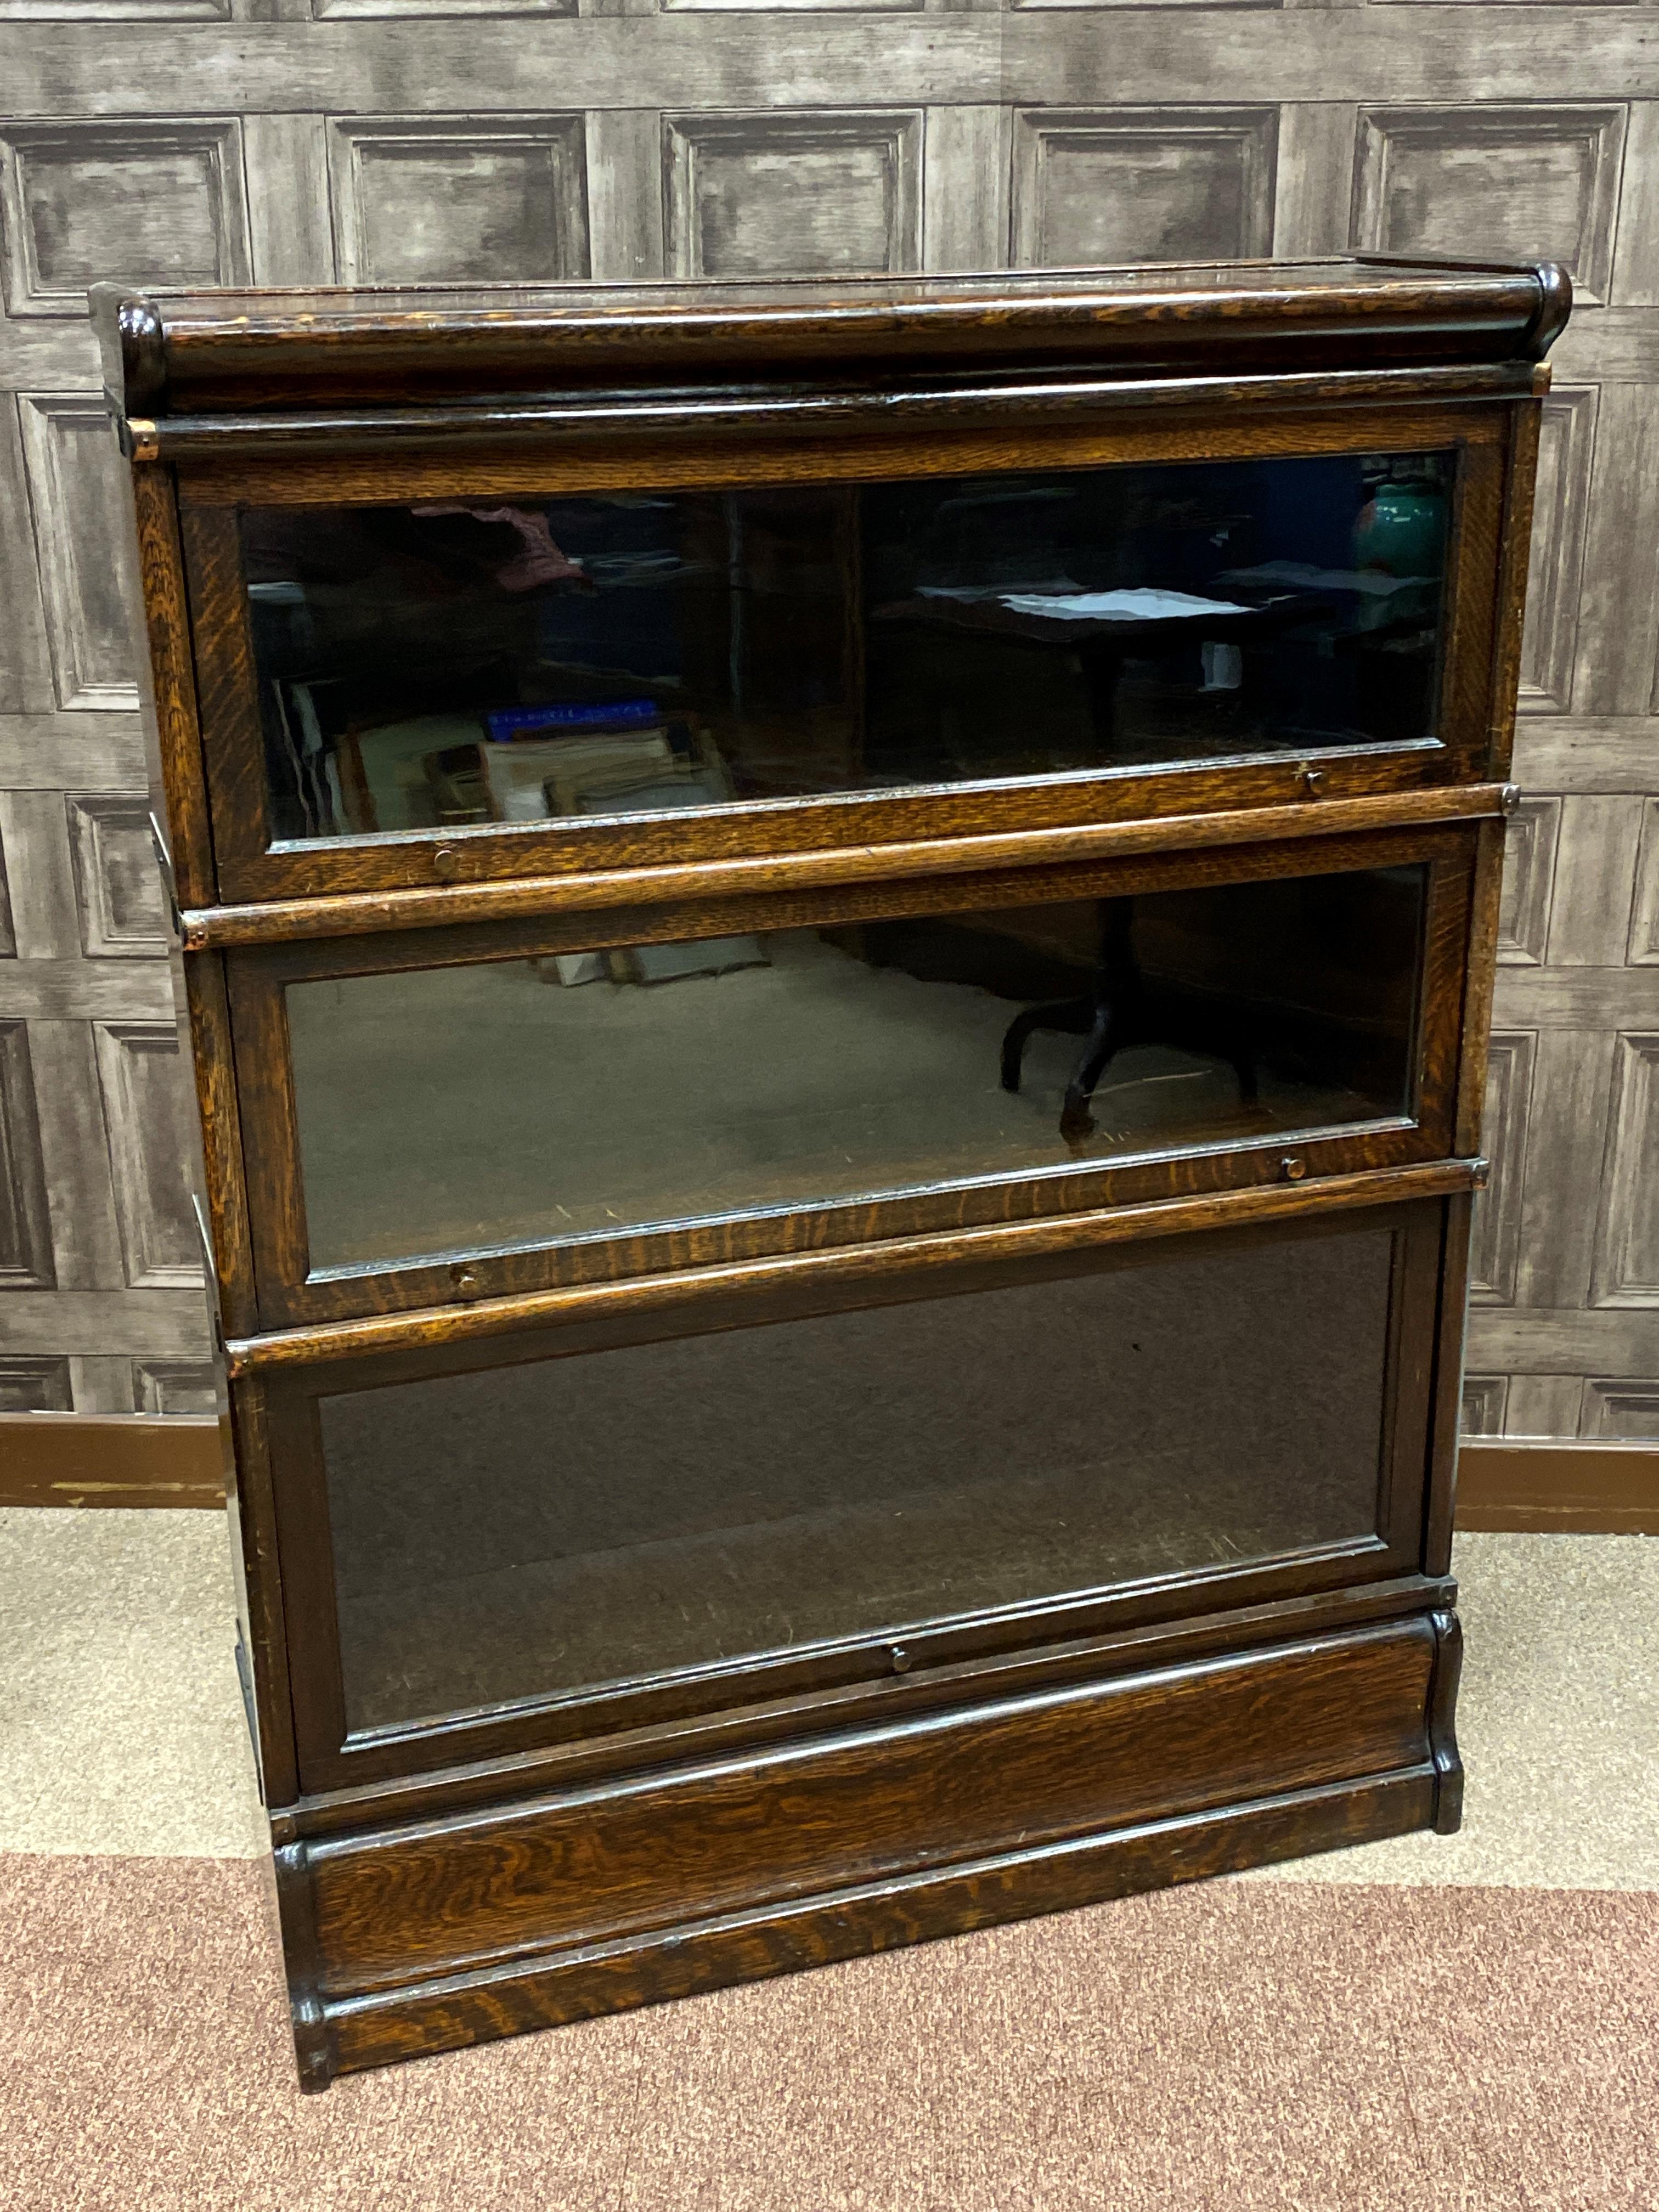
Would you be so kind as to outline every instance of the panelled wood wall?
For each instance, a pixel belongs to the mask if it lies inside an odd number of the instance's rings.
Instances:
[[[690,0],[0,0],[0,1407],[186,1411],[208,1403],[203,1308],[180,1166],[185,1099],[144,814],[115,473],[82,301],[88,280],[302,283],[745,273],[817,268],[930,269],[1385,247],[1556,255],[1574,269],[1579,299],[1546,419],[1517,775],[1528,795],[1515,827],[1491,1082],[1495,1179],[1480,1212],[1468,1425],[1476,1432],[1659,1437],[1659,54],[1652,7],[1451,4],[1377,0],[1334,8],[806,1],[768,9]]]

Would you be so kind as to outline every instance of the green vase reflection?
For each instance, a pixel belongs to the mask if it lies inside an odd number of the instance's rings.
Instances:
[[[1360,568],[1379,569],[1396,578],[1431,578],[1437,574],[1444,540],[1446,520],[1445,501],[1439,487],[1425,477],[1387,481],[1380,484],[1356,520],[1353,536],[1355,563]]]

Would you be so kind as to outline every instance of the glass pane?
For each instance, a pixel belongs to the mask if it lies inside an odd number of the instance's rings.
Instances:
[[[313,1269],[549,1240],[1019,1173],[1403,1115],[1412,1109],[1415,981],[1426,871],[1412,867],[1023,907],[291,984],[286,994],[303,1183]]]
[[[1427,453],[1164,465],[838,487],[247,512],[241,520],[274,835],[284,840],[603,815],[1416,738],[1432,733],[1451,459]]]
[[[348,1720],[356,1729],[1183,1571],[1225,1567],[1376,1531],[1392,1233],[1368,1227],[1212,1248],[1201,1257],[1155,1247],[1129,1266],[1073,1278],[386,1387],[321,1401]]]

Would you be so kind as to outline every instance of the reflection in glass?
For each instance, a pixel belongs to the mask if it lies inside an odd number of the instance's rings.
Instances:
[[[1434,454],[1173,464],[891,483],[246,512],[241,524],[274,836],[297,839],[678,808],[1407,739],[1432,735],[1450,459]]]
[[[1376,1533],[1393,1233],[1364,1226],[1212,1243],[1202,1255],[1160,1243],[1100,1273],[383,1387],[322,1399],[320,1412],[349,1723],[356,1730],[1146,1578],[1224,1568]]]
[[[1016,907],[295,983],[286,994],[311,1266],[326,1268],[619,1231],[633,1227],[1087,1164],[1166,1148],[1231,1143],[1409,1115],[1425,870],[1408,867]]]

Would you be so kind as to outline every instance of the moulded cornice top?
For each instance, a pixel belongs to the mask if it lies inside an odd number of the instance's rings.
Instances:
[[[128,417],[444,403],[540,394],[805,384],[912,374],[1000,375],[1040,368],[1146,376],[1538,361],[1567,319],[1571,286],[1559,267],[1358,255],[1341,260],[1186,264],[932,276],[810,278],[677,283],[141,293],[115,283],[95,286],[91,296],[112,401]]]

